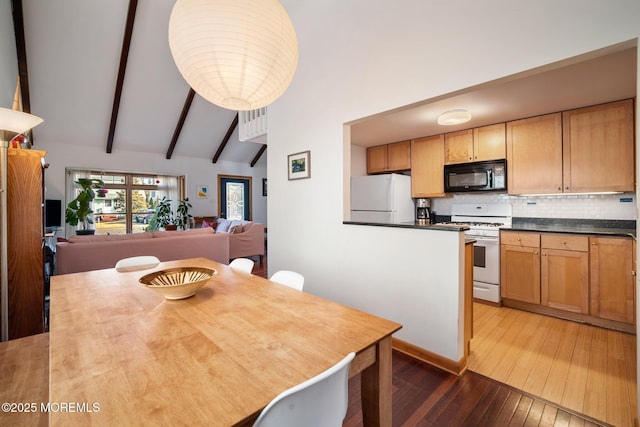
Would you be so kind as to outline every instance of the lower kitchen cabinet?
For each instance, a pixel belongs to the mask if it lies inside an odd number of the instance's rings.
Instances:
[[[633,331],[635,323],[635,243],[631,237],[611,237],[550,233],[501,231],[501,296],[505,305],[558,316],[565,317],[562,313],[573,313],[568,318],[623,330]]]
[[[617,237],[590,237],[591,287],[591,297],[590,306],[591,314],[600,318],[635,324],[635,297],[634,293],[635,275],[633,242],[631,238]]]
[[[574,236],[563,234],[541,234],[541,305],[573,312],[585,314],[589,314],[589,240],[588,236]]]
[[[501,280],[501,297],[533,304],[540,304],[540,254],[539,249],[540,235],[536,233],[506,232],[501,232]]]

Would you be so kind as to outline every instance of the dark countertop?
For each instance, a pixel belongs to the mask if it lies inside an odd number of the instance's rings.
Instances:
[[[422,225],[415,222],[391,223],[377,223],[365,222],[347,221],[343,221],[343,224],[357,225],[376,226],[386,227],[405,228],[420,229],[429,230],[450,231],[459,232],[468,230],[470,228],[466,225],[437,224],[430,224]]]
[[[586,234],[636,237],[635,221],[599,220],[567,219],[550,219],[518,218],[514,217],[512,227],[502,227],[501,230],[529,231],[534,232],[548,232],[578,234]]]

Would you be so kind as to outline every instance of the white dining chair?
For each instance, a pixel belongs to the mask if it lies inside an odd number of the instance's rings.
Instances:
[[[254,265],[254,261],[248,258],[236,258],[229,263],[229,267],[237,271],[243,271],[241,272],[251,273],[253,269]]]
[[[280,270],[275,273],[271,276],[269,280],[279,283],[301,291],[303,290],[304,282],[304,276],[299,273],[292,271],[284,270]]]
[[[154,256],[136,256],[134,257],[125,258],[120,260],[116,263],[115,268],[118,272],[123,272],[134,271],[153,268],[157,266],[160,262],[158,258]]]
[[[272,400],[262,411],[254,424],[254,427],[341,427],[346,414],[348,405],[348,377],[350,364],[356,354],[352,352],[335,365],[314,377],[281,393]]]

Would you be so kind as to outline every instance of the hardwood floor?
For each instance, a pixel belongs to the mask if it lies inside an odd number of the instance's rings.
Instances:
[[[393,426],[399,427],[428,426],[448,427],[465,426],[607,426],[609,425],[578,414],[473,372],[467,372],[460,377],[434,367],[398,352],[394,350],[393,359]],[[359,376],[354,376],[349,383],[349,407],[342,427],[363,427],[360,396]]]
[[[494,307],[483,304],[474,303],[474,337],[471,342],[471,353],[468,359],[469,370],[478,373],[574,411],[617,426],[633,426],[633,420],[637,416],[636,383],[636,336],[625,333],[502,307]]]

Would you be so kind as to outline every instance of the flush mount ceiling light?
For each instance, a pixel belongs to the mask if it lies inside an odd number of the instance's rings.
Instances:
[[[298,63],[298,45],[295,30],[289,16],[278,0],[177,0],[171,13],[168,33],[170,50],[179,71],[194,91],[207,100],[221,107],[233,110],[246,111],[263,107],[273,102],[283,93],[292,81]]]
[[[439,125],[454,125],[461,124],[467,122],[471,119],[471,114],[468,110],[462,109],[454,109],[446,111],[439,115],[437,121]]]

